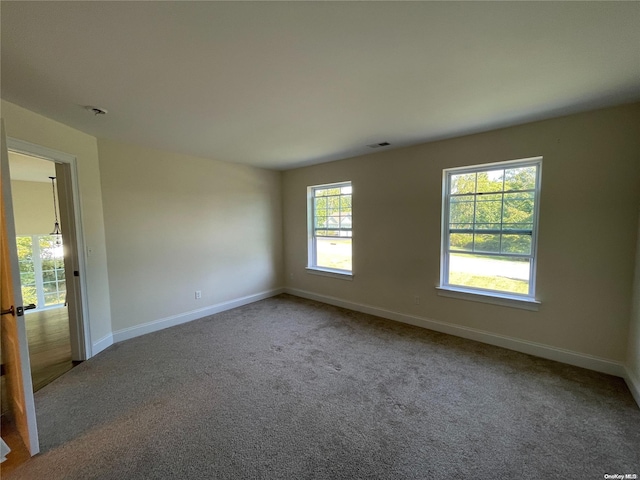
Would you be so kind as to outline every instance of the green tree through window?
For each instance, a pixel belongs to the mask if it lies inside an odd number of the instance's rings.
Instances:
[[[35,304],[39,310],[44,307],[58,306],[65,303],[66,295],[66,285],[62,244],[56,244],[60,237],[48,235],[36,235],[32,236],[17,236],[17,241],[19,266],[21,283],[21,290],[24,304]]]

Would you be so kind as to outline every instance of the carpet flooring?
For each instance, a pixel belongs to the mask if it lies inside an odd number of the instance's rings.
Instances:
[[[640,412],[622,379],[287,295],[279,296],[114,345],[35,393],[42,453],[10,475],[11,479],[365,479],[545,479],[550,478],[603,479],[605,474],[640,474]]]

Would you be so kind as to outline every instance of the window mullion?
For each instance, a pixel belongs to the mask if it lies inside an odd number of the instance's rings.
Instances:
[[[474,210],[472,227],[473,227],[472,247],[472,251],[474,252],[476,251],[475,246],[476,235],[475,233],[476,229],[476,225],[477,203],[477,173],[475,173],[474,188]]]
[[[34,267],[34,271],[36,287],[36,293],[38,305],[37,308],[42,308],[45,306],[44,293],[43,276],[41,256],[40,245],[40,236],[34,235],[32,237],[32,255]]]

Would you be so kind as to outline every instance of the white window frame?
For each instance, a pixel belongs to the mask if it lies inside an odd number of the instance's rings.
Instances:
[[[308,273],[325,276],[339,278],[349,280],[353,279],[353,262],[351,270],[334,269],[317,265],[317,247],[315,231],[315,214],[314,205],[315,191],[331,188],[336,188],[351,187],[353,193],[353,186],[351,181],[344,181],[334,183],[311,186],[307,187],[307,202],[308,246],[308,261],[306,269]],[[352,245],[352,263],[353,261],[353,232],[351,237],[344,237],[351,239]]]
[[[536,298],[536,283],[539,211],[540,207],[540,194],[543,157],[533,157],[523,159],[443,169],[442,200],[441,251],[441,260],[440,283],[438,287],[438,294],[443,296],[532,310],[537,310],[540,303]],[[449,240],[450,184],[452,176],[468,173],[477,173],[499,169],[520,168],[529,166],[537,166],[536,184],[533,190],[534,196],[534,215],[531,236],[531,255],[499,254],[490,253],[491,256],[513,256],[530,258],[529,289],[528,294],[522,294],[449,284],[449,261],[450,257]]]

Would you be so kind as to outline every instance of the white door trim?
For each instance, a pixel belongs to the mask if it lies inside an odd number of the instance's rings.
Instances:
[[[78,338],[70,340],[76,343],[75,348],[79,355],[79,359],[85,360],[93,356],[90,329],[89,313],[87,296],[86,267],[84,232],[82,224],[82,212],[77,170],[77,160],[75,156],[39,145],[15,138],[7,137],[7,149],[11,151],[37,157],[57,163],[68,165],[71,176],[71,186],[75,225],[77,250],[76,252],[81,294],[81,302],[82,320],[77,326]]]

